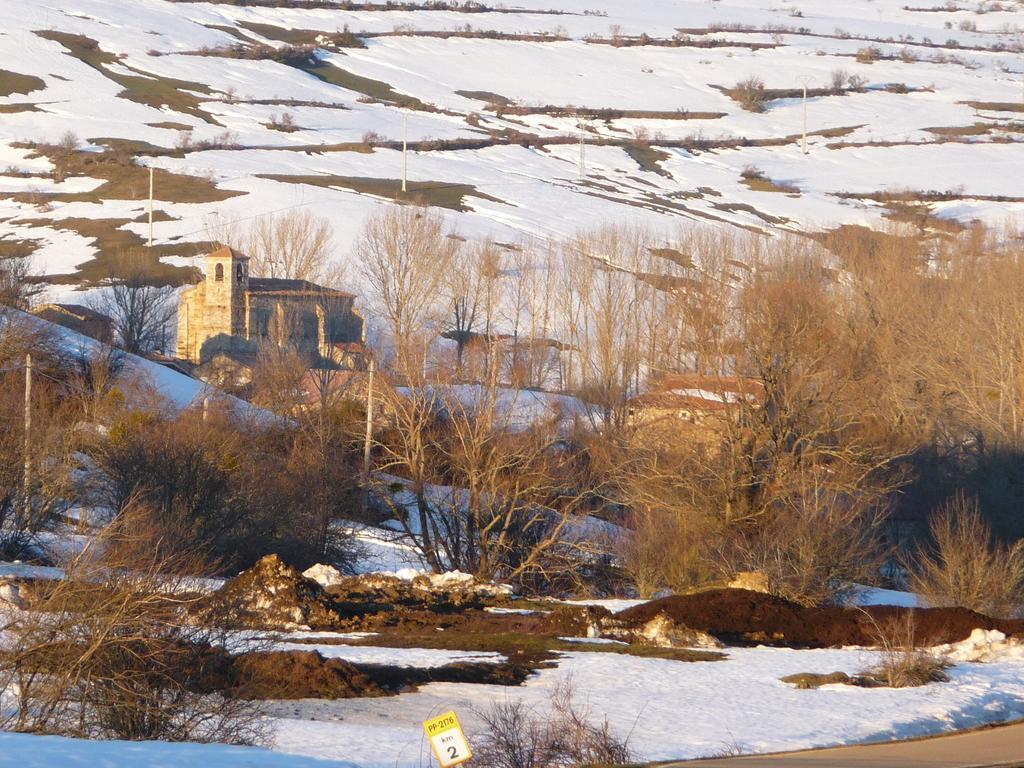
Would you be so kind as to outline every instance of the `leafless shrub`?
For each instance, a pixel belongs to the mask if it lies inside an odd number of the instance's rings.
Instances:
[[[731,89],[730,94],[740,105],[744,110],[757,113],[764,112],[767,104],[767,96],[764,82],[759,76],[753,75],[739,82]]]
[[[296,209],[276,214],[265,214],[257,217],[246,227],[223,223],[215,218],[208,222],[206,232],[209,240],[229,246],[250,257],[250,274],[260,277],[307,280],[316,283],[324,277],[334,248],[332,227],[330,221],[313,213],[307,209]]]
[[[675,592],[682,592],[711,580],[713,575],[706,560],[702,545],[708,540],[710,521],[694,512],[690,515],[674,510],[645,509],[635,513],[630,532],[618,540],[616,549],[624,571],[642,597],[650,597],[660,590],[668,588]]]
[[[950,679],[944,670],[950,665],[945,660],[923,648],[916,642],[914,614],[910,611],[905,611],[879,623],[866,612],[862,612],[870,618],[874,643],[880,650],[881,657],[878,663],[864,672],[863,677],[880,685],[892,688],[917,687],[933,682],[945,682]]]
[[[863,92],[868,84],[868,80],[862,76],[856,75],[851,75],[848,79],[848,85],[851,90],[858,92]]]
[[[845,69],[839,68],[832,71],[829,78],[829,89],[833,92],[839,93],[843,91],[847,83],[849,76],[848,72]]]
[[[187,152],[191,150],[193,146],[192,132],[189,130],[182,130],[177,133],[175,140],[175,148],[181,152]]]
[[[299,127],[295,124],[294,117],[291,113],[286,112],[281,115],[273,115],[270,120],[268,125],[272,129],[288,133],[299,131]]]
[[[125,517],[68,564],[65,579],[48,582],[25,610],[14,613],[3,628],[10,642],[0,659],[0,682],[17,696],[2,725],[10,729],[85,738],[147,739],[252,744],[268,740],[255,704],[222,696],[209,685],[209,669],[220,652],[215,648],[225,640],[220,632],[189,624],[187,612],[198,601],[192,581],[165,574],[199,568],[199,563],[161,557],[143,530],[136,529]],[[125,548],[110,545],[131,540],[137,545]],[[134,556],[126,559],[117,555],[128,551]]]
[[[1010,615],[1019,611],[1024,602],[1024,540],[1011,545],[994,543],[991,528],[982,515],[978,501],[961,493],[951,498],[933,515],[929,528],[931,544],[922,546],[909,558],[910,586],[931,604],[937,606],[961,606],[990,615]]]
[[[67,177],[67,165],[79,150],[80,146],[80,141],[77,135],[69,130],[62,135],[56,144],[52,146],[52,152],[51,156],[54,166],[52,174],[53,180],[60,183]]]
[[[880,59],[882,55],[882,51],[876,46],[872,46],[861,47],[856,53],[855,58],[859,63],[870,64]]]
[[[486,729],[477,739],[476,758],[479,763],[494,768],[563,768],[567,766],[613,766],[629,764],[631,756],[627,741],[612,734],[607,718],[595,724],[587,710],[578,708],[573,699],[573,689],[569,683],[556,689],[552,695],[550,713],[535,712],[520,702],[505,702],[493,704],[490,709],[480,714]]]

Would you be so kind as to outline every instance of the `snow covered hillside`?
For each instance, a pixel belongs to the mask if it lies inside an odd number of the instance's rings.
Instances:
[[[410,195],[443,209],[460,233],[510,242],[526,235],[566,235],[607,222],[634,222],[669,235],[684,221],[811,231],[846,223],[876,225],[885,217],[1002,221],[1024,210],[1013,167],[1021,165],[1024,6],[1020,1],[906,4],[903,0],[795,0],[785,3],[749,0],[525,0],[509,5],[396,10],[377,5],[286,2],[238,6],[224,2],[0,0],[0,249],[32,253],[36,269],[60,278],[59,297],[84,279],[95,256],[146,242],[148,165],[157,172],[155,246],[167,264],[186,266],[208,236],[212,221],[244,222],[259,214],[303,207],[333,220],[339,259],[346,255],[367,214],[401,192],[403,123],[408,123]],[[802,151],[803,87],[809,93],[807,154]],[[70,130],[80,142],[40,153],[36,143],[55,144]],[[85,162],[104,148],[122,161]],[[75,159],[54,175],[57,151]]]

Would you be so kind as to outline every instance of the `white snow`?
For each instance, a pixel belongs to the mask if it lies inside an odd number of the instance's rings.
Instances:
[[[654,139],[779,139],[800,134],[804,112],[800,98],[776,99],[763,114],[746,112],[720,90],[756,73],[772,88],[823,87],[837,69],[865,80],[864,92],[810,98],[809,130],[848,129],[846,136],[811,136],[806,156],[792,139],[788,144],[701,151],[668,148],[659,173],[642,167],[620,147],[590,145],[586,154],[588,183],[578,183],[576,146],[523,147],[516,144],[455,152],[429,148],[409,154],[411,180],[468,184],[495,200],[467,196],[463,210],[443,213],[462,234],[512,242],[527,236],[570,235],[601,222],[633,223],[669,240],[682,223],[808,230],[838,224],[879,224],[885,209],[870,201],[842,200],[835,195],[907,188],[960,192],[964,197],[934,204],[937,215],[999,223],[1024,216],[1024,202],[978,196],[1020,196],[1012,173],[991,172],[1016,166],[1019,151],[1014,112],[973,109],[965,101],[1019,102],[1021,70],[1015,30],[1021,26],[1020,7],[915,11],[900,0],[803,1],[795,5],[749,0],[607,0],[596,5],[586,0],[538,0],[511,14],[250,7],[204,3],[0,0],[0,57],[8,69],[43,79],[43,89],[0,97],[0,105],[31,105],[3,115],[0,138],[0,200],[0,234],[41,240],[35,266],[47,274],[67,273],[96,253],[90,239],[58,227],[68,217],[137,219],[145,210],[140,200],[106,200],[101,203],[54,201],[50,207],[12,199],[13,193],[89,191],[97,179],[72,178],[58,184],[45,177],[51,163],[14,144],[25,140],[56,141],[70,126],[83,141],[111,136],[172,148],[185,125],[196,142],[215,139],[228,129],[244,150],[194,150],[181,157],[141,157],[142,163],[215,178],[219,186],[246,194],[215,204],[160,202],[174,220],[157,222],[157,242],[201,240],[211,213],[243,224],[260,213],[304,207],[330,219],[336,230],[337,259],[346,258],[367,214],[381,206],[380,199],[349,190],[259,179],[257,173],[399,178],[403,160],[398,150],[338,151],[338,143],[359,143],[367,132],[400,140],[407,115],[410,140],[477,138],[508,129],[549,137],[578,133],[574,117],[541,115],[499,116],[484,108],[492,93],[522,104],[723,114],[699,119],[630,116],[583,120],[589,137],[627,139],[639,131]],[[554,33],[569,39],[558,42],[392,36],[368,38],[366,48],[324,53],[326,60],[358,76],[376,79],[443,110],[406,112],[275,62],[191,55],[194,50],[237,42],[217,25],[259,39],[239,25],[254,23],[301,30],[389,33],[396,29],[450,31],[466,27],[509,33]],[[194,81],[208,118],[124,99],[121,85],[35,33],[40,29],[90,36],[119,61],[104,70]],[[693,41],[730,42],[725,47],[610,46],[587,39],[615,34],[671,38],[681,26]],[[739,177],[749,165],[800,188],[799,195],[753,191]],[[928,129],[974,125],[992,126],[995,133],[940,141]],[[272,117],[290,112],[300,130],[288,134],[267,127]],[[854,55],[869,43],[895,59],[863,64]],[[330,106],[287,106],[253,102],[296,99]],[[52,286],[54,300],[76,294],[76,285]],[[886,92],[888,83],[905,83],[913,93]],[[350,270],[353,289],[363,293],[356,270]],[[144,235],[140,220],[124,227]],[[567,14],[534,14],[551,6]],[[548,409],[548,402],[522,406]]]
[[[176,768],[187,765],[203,765],[212,768],[310,768],[310,758],[302,756],[285,754],[264,749],[223,745],[157,742],[97,741],[18,733],[0,732],[0,752],[5,763],[24,768]],[[318,759],[315,764],[320,768],[358,768],[356,763],[338,759]]]
[[[924,607],[919,596],[912,592],[856,585],[853,594],[849,597],[851,604],[863,606],[888,605],[902,607]]]
[[[473,713],[497,701],[520,701],[542,713],[555,687],[569,680],[593,718],[608,715],[614,733],[629,740],[641,760],[709,756],[735,743],[745,751],[764,752],[935,734],[984,723],[1024,717],[1024,659],[951,667],[951,682],[907,689],[867,689],[838,685],[800,691],[779,681],[780,676],[801,672],[858,672],[875,662],[875,653],[859,650],[794,650],[759,648],[729,649],[726,661],[689,663],[602,653],[566,653],[557,669],[544,669],[518,688],[437,683],[397,698],[315,703],[316,721],[287,718],[278,719],[278,751],[314,757],[345,756],[364,768],[411,768],[419,765],[421,720],[447,709],[456,708],[472,740],[480,722]],[[343,722],[328,722],[333,712],[344,717]]]
[[[955,643],[936,646],[933,650],[955,661],[968,662],[988,662],[1012,659],[1024,661],[1024,644],[1018,638],[1009,638],[999,630],[986,630],[977,627],[966,640]]]
[[[332,566],[323,564],[317,564],[304,571],[302,575],[317,582],[324,588],[341,583],[345,576],[336,568]]]
[[[457,662],[500,663],[505,659],[501,654],[490,652],[475,652],[419,648],[396,648],[334,644],[317,644],[281,642],[270,645],[266,650],[279,651],[317,651],[326,658],[337,658],[356,663],[417,668],[434,668]]]

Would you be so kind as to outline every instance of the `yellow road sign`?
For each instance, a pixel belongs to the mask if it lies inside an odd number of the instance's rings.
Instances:
[[[458,719],[454,711],[450,711],[439,716],[423,722],[423,727],[430,741],[432,749],[442,768],[450,768],[472,759],[472,753]]]

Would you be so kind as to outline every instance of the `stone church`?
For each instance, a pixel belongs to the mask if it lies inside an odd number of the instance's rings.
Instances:
[[[261,344],[276,343],[294,346],[307,353],[315,364],[332,364],[348,369],[361,368],[365,326],[363,318],[354,308],[354,295],[301,280],[255,277],[250,275],[248,257],[226,246],[205,256],[205,280],[181,292],[178,316],[177,357],[199,366],[206,366],[216,359],[223,363],[231,361],[243,367],[250,367]]]

